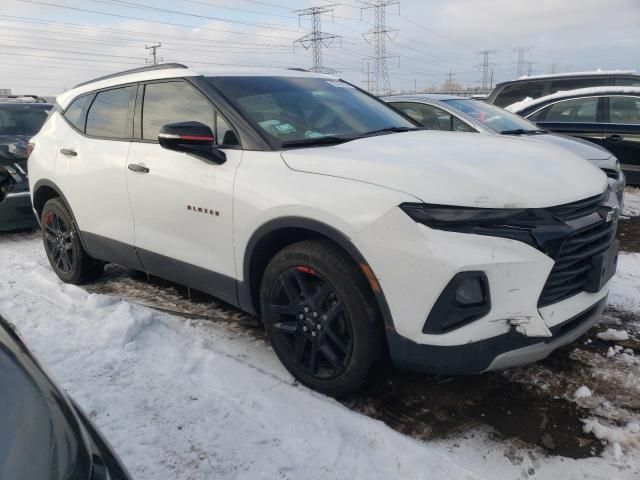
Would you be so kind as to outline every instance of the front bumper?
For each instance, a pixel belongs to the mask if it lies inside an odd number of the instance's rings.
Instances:
[[[391,320],[386,322],[387,339],[392,360],[397,367],[444,375],[476,373],[526,363],[544,358],[555,349],[574,340],[597,321],[606,302],[608,283],[593,293],[583,291],[547,304],[538,304],[556,260],[523,242],[505,238],[436,230],[417,224],[401,211],[394,209],[378,221],[360,232],[357,239],[359,248],[377,277],[389,308]],[[440,334],[422,333],[426,319],[449,281],[459,272],[480,271],[487,275],[492,309],[484,316],[470,323]]]
[[[504,334],[477,342],[454,346],[420,345],[394,333],[388,335],[390,351],[395,366],[399,368],[426,372],[437,375],[455,375],[474,374],[524,365],[544,359],[555,350],[576,340],[594,325],[600,318],[606,303],[606,297],[585,311],[551,328],[552,336],[543,338],[529,337],[517,332],[515,328]]]
[[[7,231],[31,228],[35,227],[37,223],[31,204],[30,194],[27,190],[20,192],[10,192],[0,203],[0,231]]]

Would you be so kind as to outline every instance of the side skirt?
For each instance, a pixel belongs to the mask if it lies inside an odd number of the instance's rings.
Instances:
[[[81,232],[82,239],[88,254],[94,258],[144,272],[182,285],[209,294],[234,306],[239,307],[237,292],[237,280],[233,278],[181,261],[143,249],[136,248],[131,245],[87,232]]]

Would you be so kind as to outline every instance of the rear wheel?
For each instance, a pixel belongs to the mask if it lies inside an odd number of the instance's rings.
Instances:
[[[91,257],[84,251],[70,213],[60,199],[56,198],[47,202],[42,211],[41,221],[43,241],[46,254],[53,269],[60,279],[68,283],[81,284],[96,279],[103,273],[104,263]]]
[[[384,352],[382,323],[372,294],[363,276],[354,263],[346,254],[329,242],[319,241],[306,241],[289,246],[277,254],[268,265],[263,279],[261,291],[261,308],[266,330],[275,352],[284,365],[296,378],[309,387],[331,396],[341,396],[358,390],[366,385]]]

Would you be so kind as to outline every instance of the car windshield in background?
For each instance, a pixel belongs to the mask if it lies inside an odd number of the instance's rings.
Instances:
[[[272,143],[282,147],[304,146],[313,144],[324,145],[346,141],[370,134],[380,134],[419,129],[399,114],[384,104],[342,81],[328,78],[284,77],[256,77],[210,77],[210,81],[241,110],[251,122],[265,132]]]
[[[17,135],[34,136],[41,128],[48,116],[48,110],[40,108],[0,108],[0,135]]]
[[[499,133],[532,133],[541,131],[536,125],[516,115],[502,109],[478,100],[458,99],[449,99],[444,102],[457,109],[465,113],[486,126]]]

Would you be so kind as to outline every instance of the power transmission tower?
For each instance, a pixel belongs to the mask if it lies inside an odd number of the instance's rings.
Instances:
[[[525,53],[530,50],[530,47],[519,47],[513,50],[517,53],[517,60],[516,64],[517,68],[517,74],[516,78],[519,78],[524,75],[524,70],[526,62],[525,59]]]
[[[313,53],[313,64],[312,71],[322,73],[335,73],[335,70],[323,67],[322,50],[323,47],[329,47],[335,40],[340,38],[340,36],[322,32],[321,29],[321,15],[327,13],[332,13],[336,5],[328,5],[324,6],[319,6],[293,11],[299,15],[299,20],[305,16],[311,16],[312,32],[294,41],[294,47],[297,43],[307,49],[311,48]]]
[[[152,58],[152,60],[147,59],[145,63],[151,63],[155,66],[158,62],[158,59],[161,63],[163,60],[162,58],[158,58],[157,52],[158,50],[162,45],[160,42],[149,46],[145,46],[146,51],[147,50],[151,50],[150,54],[149,54]]]
[[[454,81],[454,78],[456,75],[450,68],[449,71],[446,75],[447,77],[443,90],[447,93],[454,92],[457,88],[457,86]]]
[[[533,74],[533,64],[536,62],[530,61],[526,61],[525,63],[527,66],[527,75],[530,76]]]
[[[489,56],[496,53],[498,50],[483,50],[476,53],[480,54],[483,58],[482,63],[476,66],[482,67],[483,76],[482,77],[482,89],[487,91],[492,88],[493,80],[493,68],[496,64],[489,61]]]
[[[371,73],[370,62],[368,61],[364,61],[362,67],[362,72],[364,77],[364,82],[366,86],[366,91],[372,93],[372,87],[373,81],[371,78]],[[365,67],[366,64],[366,69]]]
[[[399,13],[400,4],[400,0],[360,0],[364,7],[361,7],[361,15],[364,10],[374,9],[375,15],[375,23],[372,29],[363,34],[364,39],[374,46],[375,56],[365,58],[365,61],[374,61],[374,93],[378,95],[382,93],[389,93],[391,89],[387,61],[391,58],[400,58],[397,56],[391,56],[387,55],[386,44],[387,39],[393,40],[398,33],[398,29],[388,29],[386,26],[386,11],[387,7],[397,5]]]

